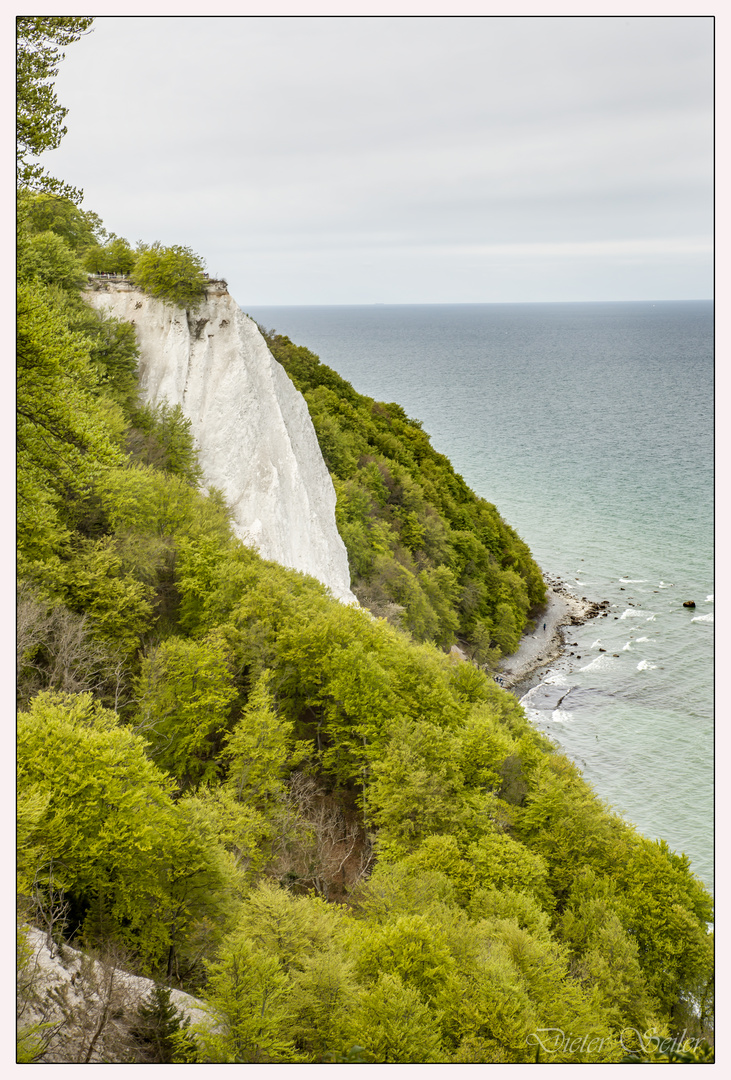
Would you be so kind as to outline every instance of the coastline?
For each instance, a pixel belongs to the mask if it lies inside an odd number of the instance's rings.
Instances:
[[[495,674],[496,680],[505,689],[511,689],[531,676],[535,671],[559,658],[566,645],[561,629],[566,626],[581,625],[605,612],[609,607],[609,601],[592,601],[584,597],[576,597],[561,580],[546,576],[547,593],[546,602],[535,617],[534,629],[524,634],[516,651],[502,659]]]

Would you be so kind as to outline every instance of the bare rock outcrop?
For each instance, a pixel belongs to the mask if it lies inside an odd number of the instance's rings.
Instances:
[[[140,349],[140,383],[145,402],[179,404],[191,423],[206,483],[221,489],[233,512],[235,529],[242,542],[257,549],[263,557],[316,577],[342,602],[354,604],[346,550],[335,523],[335,490],[321,453],[305,400],[271,354],[255,322],[242,312],[221,282],[211,282],[205,299],[194,309],[188,311],[152,298],[128,282],[94,281],[86,295],[91,306],[134,324]]]

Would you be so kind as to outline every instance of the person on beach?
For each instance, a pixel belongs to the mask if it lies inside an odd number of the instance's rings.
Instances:
[[[544,622],[543,627],[544,632],[546,629],[546,622]]]

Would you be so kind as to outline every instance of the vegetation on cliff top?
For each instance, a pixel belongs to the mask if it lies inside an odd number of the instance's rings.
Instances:
[[[19,913],[59,944],[66,940],[205,998],[216,1024],[182,1031],[164,1002],[131,1014],[124,1058],[210,1062],[516,1062],[537,1060],[537,1032],[557,1028],[567,1037],[541,1061],[615,1061],[647,1044],[647,1033],[709,1035],[712,1006],[711,900],[682,857],[643,837],[599,801],[571,763],[531,727],[517,701],[477,668],[416,637],[470,636],[481,622],[498,643],[500,603],[525,615],[541,595],[526,550],[489,505],[475,499],[397,406],[377,407],[289,342],[278,346],[306,393],[340,493],[339,512],[364,588],[378,586],[390,603],[390,575],[411,574],[435,613],[395,598],[414,633],[335,602],[318,581],[263,560],[233,537],[221,495],[203,490],[188,424],[179,409],[151,410],[138,404],[134,330],[85,306],[72,265],[101,223],[71,203],[38,217],[39,197],[24,193],[19,231],[18,870]],[[115,1015],[111,981],[98,1021],[67,996],[53,1025],[20,1023],[20,1053],[26,1062],[64,1053],[64,1032],[73,1029],[79,1060],[117,1059],[103,1019]],[[22,946],[18,1002],[21,1013],[41,992]],[[478,596],[472,607],[439,605],[449,588]]]

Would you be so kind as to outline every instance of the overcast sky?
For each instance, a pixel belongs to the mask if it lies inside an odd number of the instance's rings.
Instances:
[[[408,303],[705,298],[712,295],[712,22],[711,18],[204,17],[97,18],[92,33],[67,49],[57,82],[58,99],[69,109],[66,139],[44,162],[52,173],[85,190],[84,207],[99,212],[107,228],[129,239],[187,244],[205,258],[209,272],[227,277],[230,291],[243,307],[271,304]]]

